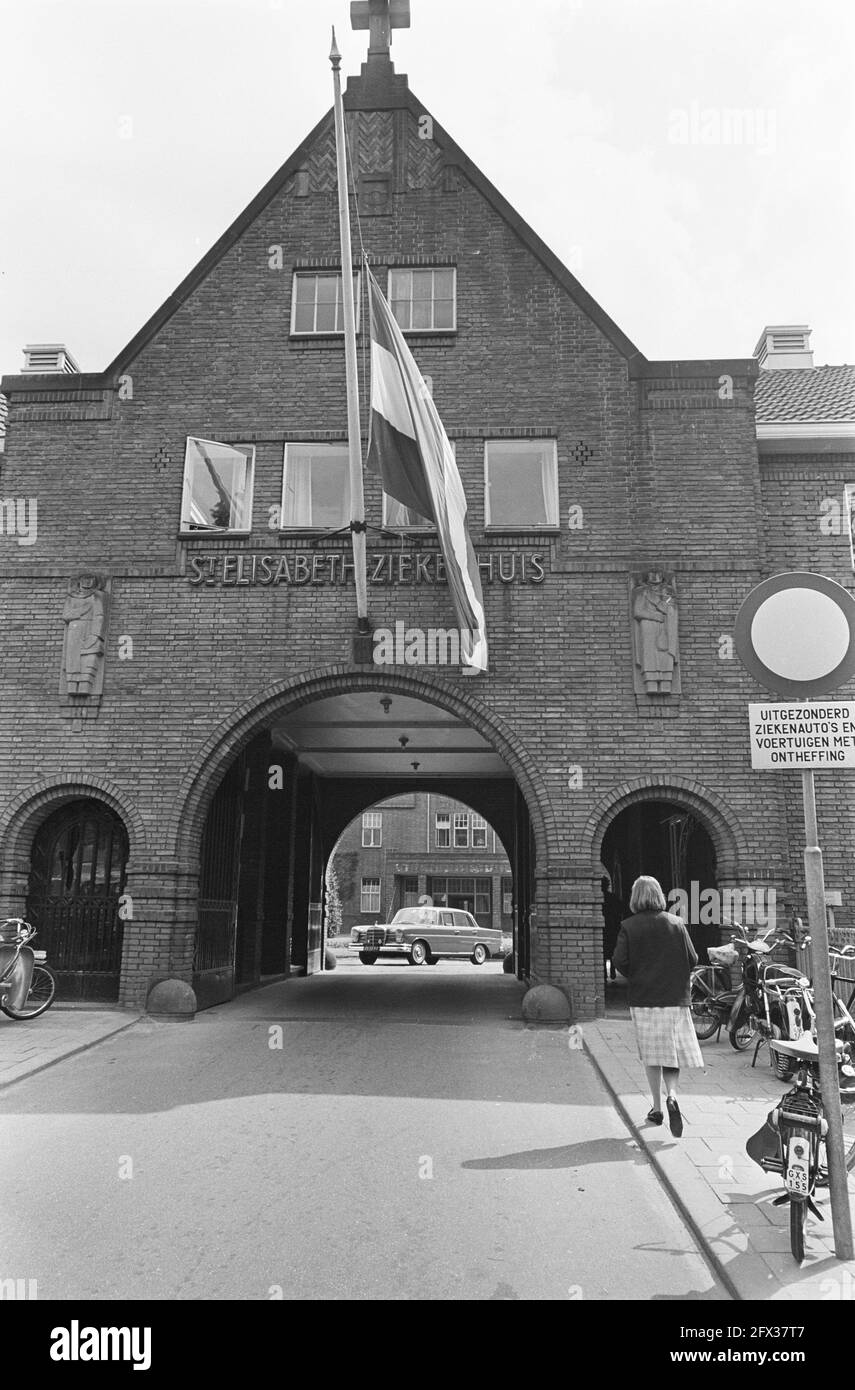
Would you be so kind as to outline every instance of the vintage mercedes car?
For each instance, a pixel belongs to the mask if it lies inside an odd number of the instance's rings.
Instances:
[[[468,911],[439,907],[417,906],[400,909],[389,924],[352,928],[350,945],[358,951],[360,961],[366,965],[373,965],[381,955],[404,957],[413,965],[434,964],[441,958],[468,958],[473,964],[480,965],[490,958],[502,956],[502,934],[499,929],[482,927]]]

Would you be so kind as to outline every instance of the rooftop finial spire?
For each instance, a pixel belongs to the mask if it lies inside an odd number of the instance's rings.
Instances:
[[[410,27],[410,0],[351,0],[351,23],[354,30],[368,29],[370,33],[369,42],[369,55],[383,55],[389,58],[392,39],[392,30],[396,28]]]

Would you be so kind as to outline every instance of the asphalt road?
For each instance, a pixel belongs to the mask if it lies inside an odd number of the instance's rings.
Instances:
[[[564,1030],[528,1030],[520,1021],[521,986],[495,965],[451,963],[419,968],[395,962],[368,968],[348,963],[321,977],[266,987],[183,1025],[148,1021],[8,1089],[2,1095],[0,1278],[37,1279],[39,1298],[514,1300],[690,1299],[726,1297],[603,1090],[587,1057]]]

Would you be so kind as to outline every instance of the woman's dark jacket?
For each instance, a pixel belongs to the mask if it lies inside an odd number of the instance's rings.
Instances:
[[[690,973],[698,958],[683,921],[675,915],[663,911],[638,913],[622,922],[613,959],[614,968],[628,979],[628,1002],[631,1007],[653,1007],[688,1006],[690,1002]]]

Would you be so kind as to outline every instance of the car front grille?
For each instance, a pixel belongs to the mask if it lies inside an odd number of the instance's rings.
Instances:
[[[365,933],[364,944],[366,948],[376,948],[384,945],[386,937],[385,929],[381,928],[367,929]]]

